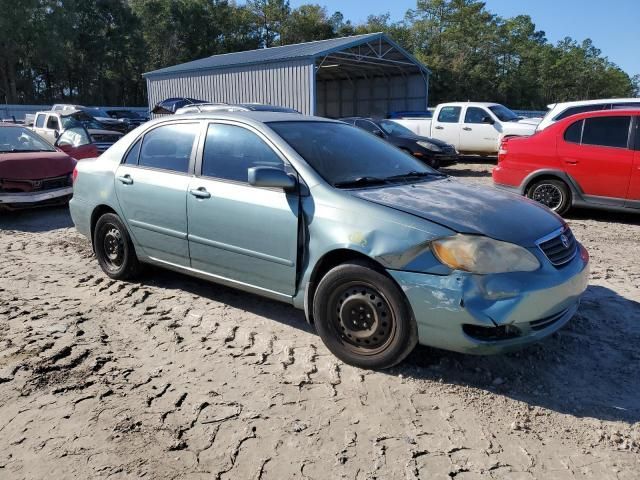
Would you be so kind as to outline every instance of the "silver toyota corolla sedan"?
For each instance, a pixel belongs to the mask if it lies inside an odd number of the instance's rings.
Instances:
[[[148,122],[128,134],[98,159],[80,161],[74,174],[74,193],[69,207],[77,229],[91,240],[98,262],[109,277],[122,280],[135,276],[141,263],[150,263],[291,304],[303,310],[328,348],[344,362],[367,368],[385,368],[400,362],[418,343],[466,353],[497,353],[525,345],[557,331],[574,315],[588,280],[588,255],[562,219],[537,203],[493,189],[467,185],[439,173],[381,139],[355,127],[322,118],[267,112],[190,114]]]

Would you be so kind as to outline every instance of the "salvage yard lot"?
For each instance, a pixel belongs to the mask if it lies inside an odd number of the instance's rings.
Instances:
[[[385,372],[363,371],[344,365],[329,353],[298,311],[289,306],[161,270],[149,269],[138,284],[110,280],[101,272],[86,240],[74,230],[66,209],[48,209],[0,216],[0,478],[136,478],[315,479],[478,478],[638,479],[640,459],[640,215],[578,210],[569,215],[570,226],[592,255],[592,280],[578,315],[564,329],[547,340],[518,353],[494,357],[472,357],[420,347],[402,365]],[[444,170],[469,182],[490,184],[490,164],[468,162]]]

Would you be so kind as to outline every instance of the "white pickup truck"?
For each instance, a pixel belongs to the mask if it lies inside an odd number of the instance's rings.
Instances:
[[[408,128],[418,135],[438,139],[454,146],[459,153],[487,155],[493,155],[497,154],[502,139],[506,137],[532,135],[541,119],[525,119],[520,117],[503,105],[494,103],[465,102],[439,104],[436,108],[432,118],[421,118],[409,117],[393,118],[394,121]]]

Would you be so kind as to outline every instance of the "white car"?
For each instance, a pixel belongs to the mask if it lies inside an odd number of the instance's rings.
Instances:
[[[567,117],[581,113],[592,111],[617,109],[636,108],[640,108],[640,98],[624,98],[620,99],[602,99],[557,103],[548,105],[548,111],[537,127],[537,131],[543,130],[554,123]]]
[[[436,107],[433,118],[420,118],[410,117],[392,120],[410,129],[416,134],[433,138],[443,141],[454,146],[459,153],[487,155],[496,155],[503,138],[517,136],[528,136],[534,134],[540,118],[522,118],[503,105],[495,103],[477,102],[456,102],[440,104]]]

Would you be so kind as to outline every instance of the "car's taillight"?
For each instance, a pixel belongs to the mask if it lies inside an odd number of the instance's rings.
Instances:
[[[74,184],[77,178],[78,174],[77,167],[75,167],[72,174],[72,183]]]

